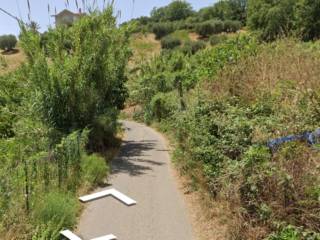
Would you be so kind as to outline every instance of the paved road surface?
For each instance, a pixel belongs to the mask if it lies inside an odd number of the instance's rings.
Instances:
[[[169,156],[164,139],[155,131],[143,125],[134,122],[124,121],[123,123],[126,130],[126,135],[119,156],[113,161],[112,172],[110,182],[112,186],[106,188],[115,188],[125,194],[137,201],[137,205],[129,207],[112,198],[107,198],[88,203],[78,226],[78,235],[87,240],[109,234],[113,234],[118,237],[118,240],[193,240],[192,228],[187,215],[186,207],[181,194],[178,189],[170,169]]]

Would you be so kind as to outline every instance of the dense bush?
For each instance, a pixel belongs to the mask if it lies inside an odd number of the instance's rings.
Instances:
[[[278,37],[288,35],[292,30],[294,26],[294,22],[295,6],[298,1],[292,0],[287,0],[272,2],[264,0],[248,0],[248,25],[252,30],[256,30],[260,31],[261,37],[266,40],[274,40]]]
[[[259,0],[250,0],[248,3],[248,26],[253,30],[258,31],[262,39],[269,41],[274,40],[278,37],[291,35],[295,35],[304,40],[314,40],[320,37],[319,27],[320,21],[319,8],[320,10],[320,2],[317,0],[313,1],[305,0],[298,1],[290,0],[277,1]]]
[[[203,37],[207,37],[213,34],[217,34],[223,32],[224,30],[224,24],[223,22],[218,20],[213,20],[215,21],[208,21],[198,24],[196,28],[196,32]]]
[[[227,35],[223,34],[219,35],[212,35],[209,39],[209,41],[212,46],[222,43],[228,39]]]
[[[109,171],[108,167],[104,158],[95,154],[93,154],[89,156],[86,155],[82,157],[82,170],[84,173],[84,179],[93,186],[97,186],[99,184],[103,183],[107,176]]]
[[[98,117],[107,113],[111,110],[122,109],[127,93],[124,83],[126,82],[125,69],[129,56],[128,41],[128,34],[126,34],[126,30],[117,28],[116,24],[111,12],[112,10],[109,9],[102,13],[95,13],[91,16],[81,18],[72,28],[59,28],[51,32],[49,40],[47,44],[49,50],[50,64],[46,61],[46,56],[41,48],[41,39],[39,34],[29,31],[23,30],[21,37],[21,44],[28,58],[30,73],[29,75],[34,87],[38,92],[36,103],[44,121],[48,122],[55,128],[67,133],[75,129],[81,129],[92,124]],[[65,46],[66,40],[71,43],[71,50]]]
[[[201,23],[199,23],[196,27],[196,32],[203,37],[207,37],[214,34],[218,34],[224,32],[228,33],[235,32],[236,32],[241,29],[241,22],[237,21],[233,21],[229,20],[222,22],[224,21],[215,20],[212,20]]]
[[[55,240],[60,238],[61,236],[60,231],[61,233],[62,225],[63,224],[58,224],[53,221],[50,222],[46,224],[43,224],[39,225],[34,231],[33,235],[32,236],[32,240],[42,240],[46,239]]]
[[[200,40],[198,41],[189,41],[185,42],[182,48],[182,51],[186,54],[194,54],[199,51],[205,48],[206,46],[206,42]]]
[[[298,30],[298,35],[301,35],[302,39],[305,40],[312,40],[319,39],[320,37],[320,1],[318,0],[303,0],[298,2],[296,14],[297,16],[297,23],[296,23]]]
[[[45,196],[37,206],[35,210],[35,219],[41,223],[46,224],[50,223],[50,222],[54,221],[55,225],[62,225],[65,227],[73,227],[77,220],[77,215],[79,207],[78,201],[71,195],[65,193],[55,192],[50,192]]]
[[[173,26],[170,22],[165,22],[161,23],[156,23],[152,25],[152,32],[155,34],[156,38],[156,39],[160,39],[165,36],[166,36],[175,31],[174,27]]]
[[[150,110],[153,115],[152,117],[160,122],[163,119],[169,118],[173,113],[179,109],[179,105],[177,99],[177,98],[174,94],[170,93],[158,93],[151,99],[150,106]]]
[[[161,39],[161,47],[164,49],[173,49],[181,45],[181,43],[180,39],[176,38],[172,36],[168,36]]]
[[[9,51],[15,48],[15,47],[17,43],[17,38],[13,35],[4,35],[0,36],[0,49],[7,51]]]
[[[224,20],[224,31],[228,33],[232,33],[236,32],[241,29],[242,25],[241,22],[237,21],[226,20],[225,22]]]

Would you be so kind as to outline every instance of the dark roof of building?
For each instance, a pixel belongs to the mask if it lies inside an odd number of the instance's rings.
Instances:
[[[54,16],[52,17],[59,16],[64,14],[68,14],[76,16],[82,16],[86,14],[84,13],[76,13],[69,11],[71,10],[65,9],[64,10],[57,14],[51,16]]]

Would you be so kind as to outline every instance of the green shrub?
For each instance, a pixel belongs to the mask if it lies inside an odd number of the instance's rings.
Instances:
[[[180,39],[183,42],[190,41],[189,32],[190,31],[184,30],[178,30],[170,34],[170,36]]]
[[[296,11],[297,27],[296,32],[297,30],[298,35],[301,35],[303,40],[307,41],[311,40],[315,40],[320,38],[320,4],[319,0],[303,0],[298,2],[297,10]]]
[[[117,120],[119,112],[119,111],[110,109],[106,114],[98,116],[93,122],[91,126],[91,130],[89,134],[89,141],[87,147],[90,151],[97,152],[103,152],[109,147],[114,147],[116,143],[115,139],[115,135],[117,131]]]
[[[105,11],[92,13],[92,15],[83,17],[70,28],[60,28],[49,30],[47,45],[49,52],[50,64],[47,60],[47,57],[41,46],[41,35],[27,29],[22,29],[21,44],[28,59],[28,81],[37,94],[33,94],[37,107],[38,113],[42,118],[44,122],[64,133],[69,133],[76,129],[82,129],[93,124],[96,119],[114,109],[122,109],[127,96],[125,68],[131,53],[128,46],[129,37],[128,29],[117,27],[112,8],[108,7]]]
[[[171,93],[157,93],[152,99],[150,103],[150,109],[152,113],[151,113],[153,118],[160,122],[162,120],[171,116],[179,107],[175,94]]]
[[[168,36],[164,38],[161,41],[161,47],[164,49],[173,49],[181,45],[181,43],[180,39],[177,38],[172,36]]]
[[[213,34],[217,34],[223,32],[224,30],[224,24],[222,21],[216,20],[211,20],[213,21],[208,21],[201,23],[196,26],[196,31],[199,35],[203,37],[207,37]]]
[[[212,6],[207,7],[200,9],[200,10],[197,15],[200,20],[203,21],[214,19],[229,20],[227,19],[240,21],[245,24],[246,20],[247,0],[226,0],[224,1],[218,1]]]
[[[267,40],[270,41],[274,40],[278,37],[285,36],[289,34],[293,29],[295,16],[295,8],[298,1],[294,0],[271,1],[265,0],[249,0],[247,14],[248,12],[248,27],[252,30],[257,31],[263,40]]]
[[[0,49],[7,51],[14,49],[17,43],[17,38],[13,35],[4,35],[0,36]]]
[[[212,35],[209,40],[209,41],[212,46],[219,44],[227,40],[229,38],[224,34],[220,34],[222,35]]]
[[[241,29],[242,25],[243,24],[239,21],[226,20],[225,22],[224,20],[224,32],[231,33],[237,32],[237,31]]]
[[[106,178],[108,174],[109,170],[109,168],[107,164],[105,159],[96,154],[93,154],[89,156],[85,154],[82,158],[82,170],[84,177],[85,180],[91,185],[95,186],[102,183]]]
[[[39,200],[41,202],[37,202],[35,206],[34,213],[35,220],[41,224],[49,224],[50,222],[57,226],[61,224],[65,228],[72,227],[76,224],[77,220],[77,216],[79,208],[79,205],[77,199],[71,195],[61,192],[51,192],[46,194],[43,199]]]
[[[170,22],[163,22],[161,23],[156,23],[152,25],[152,31],[155,35],[158,40],[164,37],[165,36],[169,35],[171,33],[175,30],[173,26]]]
[[[50,222],[46,224],[41,224],[38,226],[36,228],[33,232],[31,240],[59,240],[61,236],[60,234],[61,228],[62,230],[64,226],[62,224],[58,224],[54,222]]]
[[[316,240],[320,239],[320,235],[319,233],[303,231],[303,229],[302,228],[298,228],[290,225],[283,228],[276,233],[271,234],[267,239],[268,240]]]
[[[200,50],[204,49],[206,46],[206,42],[199,40],[201,41],[189,41],[185,42],[184,46],[182,47],[182,51],[186,54],[194,54]]]
[[[205,22],[204,22],[197,25],[196,30],[197,33],[203,37],[207,37],[213,34],[218,34],[224,32],[230,33],[232,32],[236,32],[241,29],[242,24],[238,21],[226,20],[227,21],[214,20],[210,20]]]

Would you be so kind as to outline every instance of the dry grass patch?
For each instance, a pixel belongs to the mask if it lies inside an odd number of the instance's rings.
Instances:
[[[2,75],[11,72],[15,70],[24,62],[26,58],[24,53],[19,49],[17,50],[19,51],[12,53],[0,53],[0,75]]]
[[[155,35],[150,33],[146,34],[138,33],[139,34],[135,34],[131,37],[131,41],[130,46],[133,50],[133,57],[131,58],[130,65],[133,66],[140,63],[141,62],[150,59],[161,52],[161,46],[160,42],[155,39]]]

